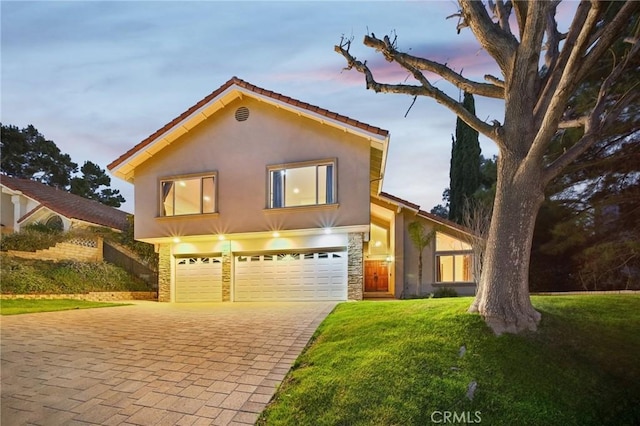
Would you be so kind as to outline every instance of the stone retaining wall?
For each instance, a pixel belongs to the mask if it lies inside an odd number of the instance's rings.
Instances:
[[[39,250],[34,252],[24,251],[8,250],[7,255],[27,259],[58,261],[63,261],[68,260],[84,262],[99,262],[103,260],[103,241],[101,237],[95,240],[77,239],[59,243],[54,246],[47,249]]]
[[[157,292],[90,292],[83,294],[24,294],[20,295],[12,294],[0,294],[0,300],[7,299],[52,300],[66,299],[92,301],[97,302],[119,301],[138,300],[157,300]]]

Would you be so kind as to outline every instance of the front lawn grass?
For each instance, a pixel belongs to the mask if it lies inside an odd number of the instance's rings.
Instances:
[[[317,330],[312,343],[298,359],[258,423],[265,425],[419,425],[443,423],[445,412],[454,413],[468,423],[501,425],[640,425],[640,296],[630,295],[594,296],[533,296],[533,303],[544,316],[538,332],[519,335],[494,336],[479,316],[466,313],[471,298],[414,300],[410,301],[345,303],[338,305]],[[465,396],[470,382],[478,383],[472,401]],[[462,345],[467,349],[463,357],[458,356]]]
[[[62,299],[58,300],[46,300],[42,299],[38,300],[26,299],[4,299],[0,301],[0,315],[16,315],[21,314],[45,312],[69,310],[107,307],[124,306],[128,304],[96,302],[77,300]]]

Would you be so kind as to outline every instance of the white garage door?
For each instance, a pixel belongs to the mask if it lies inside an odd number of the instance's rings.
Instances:
[[[176,302],[209,302],[222,300],[222,265],[221,258],[217,257],[190,257],[176,259],[176,289],[175,298]]]
[[[282,300],[301,301],[324,300],[347,300],[347,252],[316,252],[314,253],[292,253],[240,256],[235,257],[235,287],[234,300],[239,301],[261,301]]]

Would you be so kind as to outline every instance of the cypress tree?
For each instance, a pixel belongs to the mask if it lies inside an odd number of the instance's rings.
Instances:
[[[477,131],[468,126],[465,122],[458,118],[456,124],[456,131],[455,140],[452,136],[452,151],[450,171],[450,198],[449,219],[458,223],[462,223],[463,219],[463,212],[466,200],[470,200],[478,189],[481,182],[480,165],[480,148]],[[475,102],[472,94],[464,92],[463,106],[472,113],[475,114]]]

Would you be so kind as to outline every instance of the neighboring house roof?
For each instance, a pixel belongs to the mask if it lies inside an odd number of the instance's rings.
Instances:
[[[384,171],[389,133],[388,131],[302,101],[256,86],[236,77],[232,77],[227,82],[174,119],[129,150],[106,167],[116,176],[132,183],[134,177],[133,172],[136,167],[225,106],[237,98],[244,96],[249,96],[295,112],[316,120],[368,138],[372,144],[372,174],[372,180],[376,180],[376,194],[381,189],[381,179]]]
[[[16,178],[0,174],[0,184],[15,192],[21,193],[25,196],[39,203],[37,207],[26,213],[18,222],[23,221],[41,208],[45,207],[67,218],[79,220],[94,224],[122,230],[126,229],[128,213],[103,204],[97,201],[87,199],[71,193],[32,180]]]
[[[393,203],[409,209],[415,211],[417,215],[430,220],[444,226],[455,229],[466,234],[473,235],[474,233],[471,229],[439,216],[420,209],[420,206],[385,192],[381,192],[379,196],[384,199]]]

